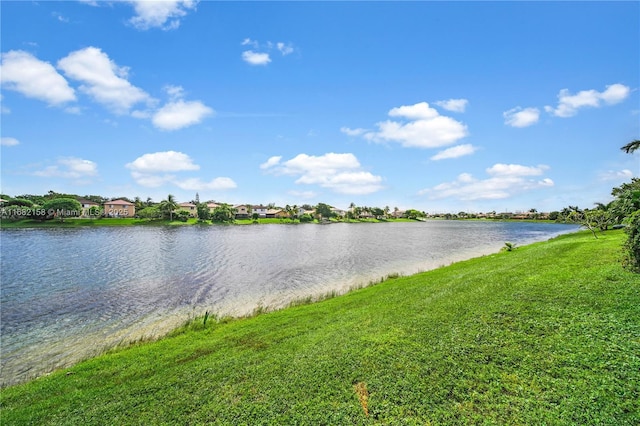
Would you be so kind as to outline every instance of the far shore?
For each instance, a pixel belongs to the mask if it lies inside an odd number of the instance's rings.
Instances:
[[[416,219],[400,218],[378,219],[353,219],[322,221],[302,222],[296,219],[262,218],[256,220],[250,219],[237,219],[233,222],[227,223],[204,221],[194,218],[190,218],[186,222],[178,220],[132,218],[67,218],[62,221],[56,219],[44,221],[29,219],[16,220],[8,219],[0,220],[0,229],[25,228],[59,228],[115,226],[187,226],[191,225],[204,226],[236,226],[268,224],[300,225],[309,224],[361,223],[385,223],[408,222],[439,221],[447,219],[439,218]],[[501,218],[497,219],[451,219],[461,221],[498,222],[513,222],[552,223],[562,223],[549,220],[519,219],[508,219]]]

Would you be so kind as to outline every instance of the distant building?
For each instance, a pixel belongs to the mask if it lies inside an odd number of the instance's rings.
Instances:
[[[179,203],[178,206],[179,210],[184,210],[189,212],[189,216],[192,217],[197,217],[197,207],[195,204],[187,202],[182,202],[184,203]]]
[[[103,204],[104,211],[104,215],[108,217],[135,217],[135,205],[132,203],[125,200],[120,199],[116,200],[108,201]]]

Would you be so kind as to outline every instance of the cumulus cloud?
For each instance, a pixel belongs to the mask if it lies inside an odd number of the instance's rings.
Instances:
[[[532,125],[538,122],[540,113],[539,109],[535,108],[522,108],[518,106],[503,113],[505,120],[505,124],[512,127],[527,127]]]
[[[139,0],[134,0],[129,2],[134,8],[136,15],[128,21],[138,30],[147,30],[151,28],[159,28],[165,30],[171,30],[179,27],[182,19],[191,11],[196,9],[198,1],[190,0],[165,0],[161,1]]]
[[[208,182],[196,177],[194,178],[178,178],[175,173],[180,172],[200,170],[200,166],[194,163],[192,158],[185,153],[172,151],[143,154],[132,162],[125,165],[131,172],[131,176],[139,185],[147,187],[156,187],[171,184],[185,190],[220,190],[233,189],[238,185],[230,178],[226,177],[217,177]]]
[[[555,116],[564,118],[577,115],[579,109],[587,107],[591,107],[595,108],[600,107],[604,104],[611,105],[619,103],[626,99],[629,95],[631,91],[629,87],[622,84],[607,85],[604,91],[600,92],[593,89],[581,91],[574,95],[571,94],[568,89],[562,89],[558,95],[558,103],[557,107],[545,106],[545,111]]]
[[[313,156],[305,154],[301,154],[289,160],[281,162],[281,158],[272,157],[260,167],[278,175],[298,176],[295,184],[315,185],[332,190],[337,193],[348,194],[368,194],[378,191],[383,188],[382,183],[382,177],[373,175],[369,172],[363,171],[359,162],[353,154],[349,153],[340,154],[336,153],[329,153],[319,156]]]
[[[75,92],[69,85],[66,79],[49,63],[38,59],[27,51],[11,51],[2,54],[2,63],[0,67],[0,78],[4,88],[16,91],[25,96],[46,102],[50,105],[59,105],[76,100]]]
[[[470,144],[465,144],[452,147],[439,152],[435,155],[430,158],[431,160],[436,161],[446,159],[451,159],[473,154],[478,148]]]
[[[242,59],[251,65],[266,65],[271,62],[270,57],[268,53],[263,53],[255,52],[251,50],[242,52]]]
[[[549,168],[543,165],[537,166],[526,166],[511,164],[498,164],[486,169],[489,178],[483,179],[478,179],[467,173],[461,173],[455,181],[442,183],[434,187],[420,190],[419,195],[427,195],[432,199],[454,198],[463,201],[490,199],[504,199],[527,191],[555,186],[554,182],[549,178],[535,179],[531,176],[540,176]]]
[[[206,117],[214,113],[213,109],[208,107],[199,101],[192,101],[176,100],[166,104],[153,115],[152,121],[155,126],[162,130],[175,130],[195,124],[199,123]]]
[[[15,146],[20,144],[20,143],[16,138],[10,137],[3,137],[1,138],[0,139],[0,145],[3,146]]]
[[[136,104],[140,102],[151,102],[150,96],[141,89],[134,86],[127,80],[129,68],[125,67],[120,67],[98,48],[94,47],[89,47],[73,52],[58,62],[58,68],[62,69],[66,76],[82,82],[80,90],[92,97],[95,101],[104,105],[116,114],[125,114]]]
[[[260,169],[267,169],[272,167],[278,164],[282,158],[282,156],[272,156],[265,162],[260,165]]]
[[[194,170],[199,170],[200,166],[194,164],[192,159],[188,155],[181,152],[171,151],[160,152],[144,154],[125,166],[131,170],[144,173],[167,172],[185,171]]]
[[[361,133],[365,139],[375,142],[384,142],[388,141],[400,143],[403,147],[436,148],[452,144],[468,135],[467,126],[449,117],[443,116],[426,102],[422,102],[417,104],[392,108],[387,115],[391,117],[398,118],[402,121],[389,120],[377,123],[378,131],[369,131],[362,133],[360,129],[353,130],[343,127],[345,133]]]
[[[450,100],[438,101],[434,103],[444,109],[449,111],[462,113],[465,112],[466,107],[468,104],[468,99],[448,99]]]
[[[41,177],[59,177],[72,179],[76,179],[96,176],[98,172],[96,163],[92,161],[74,157],[58,158],[57,164],[46,167],[45,169],[34,172],[33,175]]]

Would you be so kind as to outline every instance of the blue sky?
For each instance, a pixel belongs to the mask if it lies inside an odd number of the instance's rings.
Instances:
[[[345,209],[349,204],[423,210],[429,212],[559,210],[571,204],[586,207],[610,200],[610,189],[640,174],[640,155],[624,154],[619,147],[640,137],[640,2],[263,2],[155,1],[1,2],[2,99],[1,193],[12,195],[58,192],[163,199],[171,192],[180,202],[200,198],[232,203],[316,204],[321,201]]]

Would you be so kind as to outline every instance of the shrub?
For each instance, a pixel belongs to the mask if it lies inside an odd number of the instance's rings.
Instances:
[[[314,220],[312,216],[308,214],[303,214],[299,219],[301,223],[306,223],[311,222]]]

